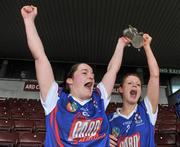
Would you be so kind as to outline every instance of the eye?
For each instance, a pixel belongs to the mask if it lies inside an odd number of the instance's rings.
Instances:
[[[88,73],[86,72],[81,73],[85,75]]]
[[[133,82],[128,82],[129,85],[133,84],[131,83]]]
[[[137,84],[138,87],[141,87],[141,84]]]

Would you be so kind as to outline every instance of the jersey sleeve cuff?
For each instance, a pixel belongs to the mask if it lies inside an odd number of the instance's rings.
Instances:
[[[101,81],[97,86],[100,90],[101,94],[101,97],[104,101],[104,105],[105,111],[110,101],[110,98],[108,98],[108,95],[104,85]]]
[[[57,103],[58,99],[58,84],[54,81],[51,86],[46,97],[46,101],[43,101],[42,98],[41,99],[41,103],[44,109],[45,113],[45,115],[48,115],[55,107]],[[41,97],[41,95],[39,96]]]
[[[144,100],[145,105],[147,109],[147,112],[149,116],[150,120],[153,126],[154,125],[155,125],[157,119],[158,109],[159,108],[157,108],[155,113],[152,112],[152,106],[147,96],[146,96]]]

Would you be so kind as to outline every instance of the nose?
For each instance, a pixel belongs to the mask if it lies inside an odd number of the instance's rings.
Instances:
[[[94,79],[94,74],[90,73],[89,76],[90,79]]]
[[[137,87],[137,84],[133,82],[132,86],[133,84],[133,87]]]

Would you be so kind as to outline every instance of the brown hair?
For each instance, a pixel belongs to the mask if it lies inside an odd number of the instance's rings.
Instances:
[[[69,85],[66,83],[66,80],[69,78],[73,78],[74,73],[76,72],[79,66],[79,65],[83,64],[87,64],[85,63],[77,63],[72,66],[71,67],[68,73],[66,74],[62,84],[61,83],[60,87],[63,87],[65,92],[69,93],[70,91]]]
[[[133,76],[137,77],[140,81],[142,84],[142,78],[137,72],[134,72],[130,73],[126,73],[123,77],[120,85],[121,87],[124,83],[127,77],[132,76]]]

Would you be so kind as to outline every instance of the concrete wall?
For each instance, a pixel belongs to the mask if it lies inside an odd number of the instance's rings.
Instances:
[[[8,97],[17,98],[22,98],[35,99],[39,99],[39,92],[25,91],[24,90],[24,85],[25,81],[21,80],[4,79],[0,79],[0,97],[6,97],[10,98]]]
[[[35,91],[24,91],[24,88],[25,80],[21,80],[13,79],[15,80],[9,79],[0,79],[0,97],[4,97],[21,98],[35,99],[39,99],[39,92]],[[160,89],[160,99],[159,103],[162,104],[166,104],[168,103],[166,94],[165,89],[166,88],[165,86],[161,86]],[[112,95],[111,103],[112,102],[122,102],[121,99],[120,95],[114,94],[116,95]],[[143,86],[142,93],[142,97],[144,97],[146,92],[146,86]]]

